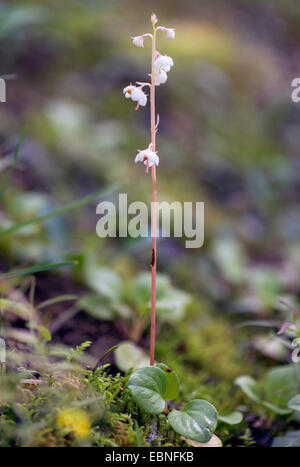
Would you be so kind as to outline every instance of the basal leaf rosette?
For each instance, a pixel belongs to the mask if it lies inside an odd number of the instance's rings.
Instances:
[[[214,406],[208,402],[204,400],[195,399],[187,403],[181,411],[174,410],[168,414],[168,421],[174,430],[181,435],[188,439],[200,442],[201,443],[205,443],[209,441],[217,425],[217,419],[218,417],[217,412]]]

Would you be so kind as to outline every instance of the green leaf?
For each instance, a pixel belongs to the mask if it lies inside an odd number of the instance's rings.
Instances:
[[[87,264],[85,268],[85,272],[86,278],[88,284],[91,288],[105,297],[111,300],[117,301],[121,299],[123,283],[121,277],[114,271],[106,267],[102,267],[91,264]]]
[[[25,320],[29,320],[31,318],[33,311],[30,306],[26,306],[22,304],[3,298],[0,298],[0,315],[8,311],[12,312],[21,318]]]
[[[291,413],[291,408],[288,407],[288,401],[299,392],[299,385],[297,377],[297,369],[295,364],[285,365],[273,369],[268,372],[261,389],[254,379],[248,376],[242,376],[236,379],[236,383],[249,398],[276,413],[281,415],[285,415]]]
[[[218,417],[219,420],[229,425],[235,425],[241,423],[242,419],[243,421],[243,416],[241,412],[237,411],[233,411],[227,415],[221,416],[220,414]]]
[[[288,407],[293,410],[300,411],[300,394],[299,394],[290,399],[288,403]]]
[[[74,300],[78,299],[76,295],[62,295],[48,300],[46,300],[40,303],[36,308],[38,310],[42,309],[49,306],[65,301]]]
[[[146,367],[149,363],[149,357],[142,349],[132,342],[128,341],[122,341],[118,346],[114,353],[115,361],[116,366],[122,371],[125,372],[132,368],[135,369]]]
[[[46,341],[51,341],[51,339],[52,337],[50,332],[46,327],[42,326],[37,326],[37,330],[40,336]]]
[[[212,434],[216,427],[218,415],[215,407],[211,404],[204,400],[195,399],[186,404],[182,411],[174,410],[168,414],[168,420],[173,429],[178,433],[186,438],[203,443],[208,442],[212,436]]]
[[[180,320],[184,318],[186,306],[187,306],[191,299],[189,295],[182,291],[176,289],[172,287],[169,291],[167,295],[162,298],[157,300],[157,310],[158,316],[160,321],[165,322],[175,322]]]
[[[137,277],[133,282],[131,286],[130,294],[133,300],[140,309],[140,311],[146,311],[150,308],[151,294],[151,273],[140,273]],[[157,274],[156,283],[156,291],[157,301],[164,297],[167,293],[171,286],[169,278],[166,276],[161,274]]]
[[[38,216],[24,221],[0,231],[0,237],[11,234],[21,229],[26,226],[37,223],[43,222],[49,219],[66,213],[77,209],[96,200],[101,196],[110,194],[116,190],[116,185],[106,190],[99,190],[79,200],[70,203],[60,208],[54,210],[44,215]]]
[[[156,306],[158,317],[161,322],[174,322],[183,318],[185,314],[185,309],[190,300],[190,296],[184,292],[173,287],[172,286],[169,278],[162,274],[158,274],[156,283],[157,297]],[[148,313],[151,306],[151,273],[143,273],[138,275],[131,285],[129,293],[131,300],[136,306],[140,313]]]
[[[8,37],[16,31],[25,30],[26,27],[31,26],[35,24],[41,23],[47,14],[45,8],[38,6],[29,6],[17,5],[19,6],[5,7],[1,13],[0,22],[0,36],[1,40],[8,40]]]
[[[96,319],[107,321],[113,320],[114,314],[110,307],[105,304],[103,299],[96,295],[92,294],[86,294],[80,298],[78,305],[79,307]]]
[[[26,275],[28,275],[43,271],[46,271],[63,267],[69,266],[73,266],[78,263],[75,261],[65,261],[67,262],[58,263],[54,263],[42,264],[31,267],[25,269],[21,269],[1,274],[0,275],[0,280],[3,279],[9,279]]]
[[[276,406],[280,408],[287,409],[287,405],[289,400],[293,397],[299,393],[299,384],[296,371],[296,364],[291,364],[289,365],[283,365],[270,370],[267,374],[263,387],[265,395],[264,399]]]
[[[275,437],[272,443],[272,447],[300,447],[300,430],[296,430],[298,431],[288,431],[284,436],[280,437]]]
[[[235,384],[237,384],[246,395],[252,400],[258,403],[261,403],[261,392],[259,387],[257,383],[252,377],[248,376],[240,376],[235,380]]]
[[[154,366],[137,369],[130,377],[128,383],[128,387],[134,399],[139,406],[147,412],[151,414],[156,415],[164,411],[165,405],[164,395],[167,385],[167,380],[164,372],[159,368]]]
[[[167,400],[171,400],[175,399],[178,395],[179,391],[179,380],[176,372],[163,363],[160,363],[155,366],[157,366],[164,371],[167,379],[167,385],[166,390],[164,394],[164,399]]]
[[[271,403],[267,401],[263,401],[261,402],[262,406],[263,406],[267,408],[273,412],[274,412],[280,415],[285,415],[290,414],[292,410],[288,408],[282,408]]]

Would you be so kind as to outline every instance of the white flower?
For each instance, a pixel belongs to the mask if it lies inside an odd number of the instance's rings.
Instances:
[[[167,75],[166,71],[165,71],[161,68],[157,70],[155,70],[154,79],[155,77],[154,82],[155,86],[159,86],[160,84],[164,84],[167,80]]]
[[[159,163],[159,158],[156,153],[157,152],[152,151],[153,147],[152,143],[151,142],[147,149],[143,150],[142,151],[138,150],[138,153],[135,158],[135,163],[140,162],[144,162],[144,163],[147,167],[147,169],[155,164],[157,167]]]
[[[132,37],[132,41],[135,46],[138,47],[144,47],[144,36],[142,35],[143,36],[138,36]]]
[[[147,33],[140,36],[138,36],[132,37],[132,41],[135,46],[138,47],[144,47],[144,41],[145,37],[151,37],[152,39],[152,34],[148,33]]]
[[[165,71],[165,72],[169,72],[171,68],[172,66],[173,68],[174,63],[172,58],[166,55],[160,55],[158,52],[155,60],[154,63],[154,64],[155,69],[157,70],[161,69]]]
[[[158,52],[157,51],[156,57],[154,61],[155,81],[155,85],[159,85],[165,83],[167,80],[167,72],[169,72],[174,64],[172,58],[166,55],[162,55]]]
[[[166,38],[170,39],[174,39],[175,37],[175,29],[173,28],[158,27],[157,29],[158,29],[162,30],[165,34]]]
[[[125,98],[130,98],[134,101],[137,102],[136,110],[138,109],[140,105],[142,106],[146,106],[147,102],[147,95],[143,92],[142,87],[138,87],[133,85],[129,85],[123,89],[123,93],[125,96]]]

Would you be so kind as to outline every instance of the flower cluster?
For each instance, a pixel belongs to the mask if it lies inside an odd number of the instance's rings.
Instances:
[[[151,21],[153,29],[153,34],[147,33],[137,36],[132,37],[133,44],[137,47],[144,47],[144,39],[150,37],[153,46],[152,51],[152,65],[151,82],[147,83],[142,83],[136,82],[135,85],[131,84],[125,87],[123,90],[124,97],[137,103],[135,109],[138,110],[140,106],[145,107],[147,103],[147,96],[142,88],[149,86],[151,94],[154,90],[154,86],[158,86],[166,82],[168,77],[167,74],[170,71],[174,64],[172,58],[166,55],[160,54],[156,49],[156,35],[158,31],[162,31],[166,38],[171,39],[175,39],[175,29],[161,26],[156,26],[157,22],[157,18],[154,13],[151,17]],[[155,150],[155,141],[152,134],[152,141],[146,150],[139,150],[137,156],[136,154],[135,162],[143,162],[146,166],[146,173],[150,167],[159,165],[159,159]],[[154,135],[156,133],[158,125],[158,121],[154,127],[154,123],[152,127]]]

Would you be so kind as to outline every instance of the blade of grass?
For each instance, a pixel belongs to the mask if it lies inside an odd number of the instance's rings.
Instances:
[[[44,301],[37,306],[36,309],[39,310],[41,309],[63,301],[76,300],[78,297],[75,295],[60,295],[62,296],[55,297],[55,298]]]
[[[118,345],[115,345],[113,346],[101,355],[101,356],[98,360],[94,368],[93,369],[94,373],[100,364],[109,353],[118,348]]]
[[[73,318],[80,310],[80,308],[75,304],[67,310],[60,314],[50,325],[49,329],[52,334],[54,334],[59,329],[69,320]]]
[[[54,210],[44,215],[38,216],[19,223],[0,231],[0,237],[11,234],[21,229],[26,226],[36,223],[43,222],[49,219],[66,213],[77,209],[95,200],[100,196],[111,194],[117,190],[117,186],[114,185],[109,188],[105,190],[99,190],[91,194],[76,201],[70,203],[60,208]]]
[[[8,171],[8,173],[4,181],[2,182],[0,190],[0,198],[1,200],[4,196],[6,190],[9,185],[11,180],[12,174],[17,163],[21,147],[23,143],[24,139],[26,135],[26,129],[23,129],[21,136],[13,157],[13,161]]]
[[[7,279],[33,274],[37,272],[46,271],[47,271],[64,267],[71,266],[78,264],[76,261],[65,261],[67,262],[55,263],[41,264],[33,266],[28,268],[11,271],[6,273],[0,274],[0,280]]]

